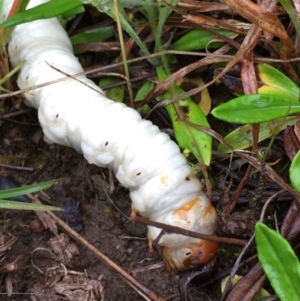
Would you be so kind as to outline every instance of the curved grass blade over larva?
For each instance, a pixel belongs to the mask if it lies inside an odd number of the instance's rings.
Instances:
[[[0,24],[0,28],[3,28],[13,26],[40,19],[45,19],[54,17],[62,15],[67,12],[81,7],[84,5],[80,0],[53,0],[48,2],[27,10],[16,14],[12,17],[6,21]]]
[[[5,6],[6,4],[4,0],[0,1],[2,6],[1,8],[1,12],[0,16],[1,16],[0,22],[2,23],[9,16],[7,15],[11,16],[17,13],[17,12],[21,12],[25,10],[29,2],[29,0],[15,0],[13,5],[10,11],[6,11],[6,7]],[[11,28],[5,28],[0,30],[0,35],[1,53],[5,52],[4,51],[4,48],[7,44],[10,36],[13,29],[13,27],[9,27]]]

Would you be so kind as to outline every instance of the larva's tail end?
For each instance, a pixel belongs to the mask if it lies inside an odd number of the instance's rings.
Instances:
[[[163,251],[164,259],[166,263],[168,268],[181,271],[185,270],[189,270],[199,266],[203,265],[213,259],[217,254],[219,247],[218,242],[201,240],[199,244],[195,244],[184,247],[183,248],[175,249],[164,247]]]

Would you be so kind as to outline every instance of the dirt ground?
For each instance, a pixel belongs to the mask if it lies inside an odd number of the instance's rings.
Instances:
[[[87,241],[132,275],[147,288],[154,291],[167,300],[177,301],[204,300],[216,301],[221,299],[221,280],[229,274],[241,250],[240,246],[220,244],[219,261],[209,270],[216,272],[212,277],[205,272],[196,285],[211,280],[210,284],[198,287],[185,284],[199,272],[174,273],[168,274],[158,254],[149,254],[146,237],[146,226],[132,223],[126,218],[130,213],[130,201],[127,190],[119,186],[116,179],[110,180],[109,171],[89,164],[83,157],[72,149],[56,145],[49,145],[43,141],[43,134],[38,122],[36,111],[21,107],[26,113],[2,120],[0,130],[0,179],[15,179],[21,186],[65,177],[65,180],[36,195],[43,204],[64,208],[67,213],[58,215],[82,235]],[[63,232],[59,227],[57,237],[52,231],[43,229],[40,224],[36,224],[37,216],[34,211],[8,210],[0,210],[0,300],[29,301],[59,301],[64,300],[89,301],[93,300],[102,301],[145,300],[116,272],[100,260],[83,246],[67,236],[63,236]],[[222,209],[240,182],[238,173],[233,176],[230,192],[227,188],[229,184],[213,190],[213,199],[219,215],[218,235],[247,239],[252,235],[255,222],[259,217],[261,206],[255,200],[260,199],[262,203],[281,188],[277,184],[265,181],[260,184],[260,177],[255,178],[255,172],[241,194],[235,212],[228,217]],[[277,211],[279,227],[293,197],[285,192],[270,209],[268,217],[271,223],[273,214]],[[244,258],[245,262],[237,274],[245,274],[255,263],[250,257],[256,252],[253,246]],[[211,171],[222,183],[222,178],[227,176],[226,168],[220,173],[217,160],[212,163]],[[3,247],[13,237],[16,241],[11,247]],[[14,166],[23,167],[16,170]],[[14,111],[13,106],[7,105]],[[239,172],[244,173],[242,167]]]
[[[38,122],[36,110],[20,107],[26,113],[2,120],[0,128],[0,178],[13,177],[21,186],[65,177],[65,180],[36,195],[43,204],[64,208],[68,214],[58,215],[75,229],[91,244],[132,275],[147,288],[154,291],[167,300],[177,301],[204,300],[216,301],[221,299],[221,280],[229,274],[242,248],[229,244],[220,244],[219,261],[211,270],[216,273],[212,276],[205,272],[196,285],[211,280],[210,284],[201,287],[186,285],[197,271],[168,274],[158,254],[149,254],[146,237],[146,226],[132,223],[125,217],[130,215],[130,201],[127,190],[119,186],[116,179],[110,180],[109,171],[89,164],[82,156],[70,148],[54,145],[49,145],[43,141],[43,134]],[[105,264],[83,246],[66,236],[61,235],[65,232],[58,228],[58,235],[35,224],[38,215],[32,211],[10,210],[0,210],[0,300],[29,301],[49,301],[74,300],[78,301],[105,300],[111,301],[144,300],[120,275]],[[261,178],[261,174],[254,172],[243,190],[233,213],[228,217],[223,209],[239,183],[247,167],[241,167],[227,178],[227,164],[216,158],[211,164],[211,171],[217,180],[219,188],[213,189],[213,200],[219,215],[218,235],[241,238],[247,240],[252,235],[255,222],[259,217],[262,205],[266,200],[280,189],[279,185]],[[283,193],[266,213],[270,224],[276,211],[279,227],[293,197],[288,193]],[[238,270],[238,274],[245,274],[255,263],[251,257],[256,252],[253,246],[244,257],[245,264]],[[282,140],[279,136],[275,144],[277,148],[276,154],[281,154],[280,147]],[[220,99],[220,88],[217,92],[211,91],[211,99]],[[8,248],[3,247],[13,236],[17,241]],[[280,169],[287,166],[287,159],[282,159]],[[4,104],[15,113],[16,109],[9,103]],[[277,156],[269,160],[276,161]],[[219,170],[220,163],[225,163]],[[21,166],[21,170],[14,167]]]
[[[242,248],[238,246],[221,244],[216,264],[211,270],[215,274],[204,273],[198,284],[210,280],[208,285],[197,286],[185,285],[198,271],[168,274],[160,257],[156,254],[150,254],[147,247],[146,226],[132,223],[125,216],[130,216],[130,201],[127,190],[119,186],[115,178],[110,175],[108,171],[89,164],[83,157],[72,149],[56,145],[49,145],[44,142],[36,111],[23,107],[20,99],[0,101],[1,114],[12,112],[12,116],[5,118],[0,114],[0,182],[4,177],[12,185],[12,178],[22,186],[60,178],[67,178],[43,192],[34,194],[43,204],[64,208],[66,213],[57,214],[91,244],[134,277],[147,288],[154,291],[167,300],[176,301],[218,301],[221,297],[221,280],[229,274]],[[44,230],[34,211],[14,210],[0,210],[0,301],[129,301],[147,300],[129,285],[119,274],[100,260],[85,247],[66,235],[60,227],[56,235],[49,228]],[[290,162],[286,155],[282,133],[276,137],[270,152],[276,154],[262,163],[261,173],[253,167],[233,211],[224,209],[244,176],[247,169],[245,162],[239,157],[230,158],[223,154],[214,153],[210,170],[214,187],[213,200],[219,215],[218,235],[248,240],[253,233],[254,224],[258,220],[264,202],[282,188],[278,184],[270,181],[263,167],[263,163],[278,162],[273,167],[285,180],[289,180],[288,169]],[[293,197],[287,193],[283,193],[268,208],[265,215],[265,222],[280,227]],[[79,57],[85,69],[95,66],[111,64],[115,59],[115,52],[108,51],[99,55],[88,52]],[[221,84],[210,88],[211,103],[213,107],[233,97],[228,88]],[[138,80],[142,75],[153,76],[153,67],[144,62],[131,65],[131,77]],[[251,269],[255,262],[255,247],[251,246],[244,257],[242,266],[236,273],[243,276]],[[223,136],[236,127],[230,124],[225,124],[209,115],[208,119],[210,126]],[[96,13],[90,6],[89,14],[85,14],[78,29],[91,25]],[[204,74],[204,82],[210,81],[215,75],[211,68],[191,72],[190,76]],[[178,68],[183,68],[200,59],[193,56],[182,56]],[[170,129],[170,121],[162,114],[156,123],[160,128]],[[259,145],[263,150],[268,146],[268,142],[264,142]],[[169,32],[165,31],[165,42],[169,42]],[[141,52],[132,49],[133,58]],[[263,286],[272,293],[272,289],[268,283]],[[232,163],[236,163],[235,168],[230,169]],[[17,90],[16,85],[9,90]]]
[[[184,276],[174,273],[170,276],[163,266],[150,270],[135,271],[161,262],[160,258],[149,253],[147,247],[145,226],[127,221],[111,204],[105,191],[109,191],[107,171],[88,164],[80,155],[71,149],[45,143],[37,119],[35,110],[12,120],[4,120],[0,128],[1,142],[0,154],[3,164],[30,167],[32,171],[11,169],[6,167],[1,167],[1,176],[12,176],[21,186],[67,176],[68,180],[55,185],[43,194],[37,194],[41,202],[63,208],[72,199],[76,209],[79,205],[80,211],[71,214],[69,222],[78,229],[84,226],[80,233],[84,238],[124,269],[136,277],[142,284],[169,300],[177,301],[181,300],[178,288],[179,279]],[[62,248],[57,254],[53,245],[54,235],[49,229],[36,234],[30,223],[37,218],[34,211],[2,210],[0,214],[0,233],[4,243],[8,241],[10,235],[17,239],[16,243],[6,252],[0,263],[0,300],[30,301],[48,300],[100,300],[105,292],[105,300],[145,300],[124,281],[121,276],[103,263],[82,246],[70,239],[71,245],[56,243]],[[113,202],[127,217],[130,213],[130,202],[127,191],[119,186],[115,180],[115,188],[110,197]],[[219,300],[221,284],[217,283],[197,290],[193,287],[192,300]],[[13,294],[8,297],[9,285]],[[59,229],[58,234],[64,233]],[[78,297],[84,292],[83,297]],[[95,298],[91,297],[92,291]],[[64,287],[62,292],[60,286]]]

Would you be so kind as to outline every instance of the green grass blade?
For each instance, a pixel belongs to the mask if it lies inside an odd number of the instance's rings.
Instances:
[[[64,209],[62,209],[57,207],[39,204],[28,203],[18,202],[0,199],[0,208],[6,209],[21,210],[28,210],[47,211],[60,211]]]
[[[119,17],[121,25],[123,30],[125,30],[140,48],[141,50],[142,55],[150,55],[150,53],[148,49],[146,44],[141,40],[135,30],[131,25],[123,8],[120,5],[119,10]],[[114,10],[113,0],[102,1],[100,0],[84,0],[84,3],[89,3],[96,7],[99,11],[105,13],[115,21],[117,20],[116,13],[115,8]],[[149,58],[149,60],[153,65],[157,65],[158,63],[158,59],[156,58]]]
[[[12,70],[1,79],[0,80],[0,86],[1,86],[11,77],[21,69],[25,63],[26,62],[22,62],[18,65]]]
[[[15,188],[6,190],[1,190],[0,193],[0,199],[10,198],[13,197],[21,195],[23,195],[36,192],[41,190],[46,189],[50,187],[57,182],[65,180],[67,178],[61,178],[59,179],[53,180],[40,183],[26,186],[22,187]]]
[[[155,47],[154,52],[158,52],[163,50],[162,47],[161,42],[161,38],[163,34],[163,28],[169,15],[171,14],[172,10],[172,9],[167,6],[159,5],[158,10],[159,15],[158,16],[158,22],[156,27],[154,31],[155,39]],[[165,2],[173,6],[175,6],[178,4],[179,0],[166,0]]]
[[[295,9],[293,7],[291,0],[278,0],[278,1],[284,8],[290,17],[295,28],[297,33],[298,37],[300,37],[300,25],[297,17],[295,13]]]
[[[81,48],[80,46],[89,43],[94,43],[101,42],[110,38],[113,36],[113,26],[106,26],[99,28],[99,27],[87,30],[78,34],[72,36],[70,39],[73,45],[73,47],[75,54],[77,54],[85,52],[86,50]]]
[[[70,39],[73,45],[80,44],[82,44],[94,42],[101,42],[113,36],[113,26],[106,26],[99,28],[99,27],[87,30],[78,34],[72,36]]]

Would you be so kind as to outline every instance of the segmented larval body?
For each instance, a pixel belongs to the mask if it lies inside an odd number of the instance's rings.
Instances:
[[[115,102],[107,98],[102,90],[85,76],[80,76],[77,80],[71,79],[25,93],[26,105],[38,108],[38,116],[47,141],[71,147],[82,153],[89,163],[112,169],[121,185],[129,189],[133,209],[143,216],[155,221],[206,234],[212,234],[216,228],[217,218],[215,210],[202,190],[202,186],[198,179],[191,173],[191,169],[176,144],[149,121],[141,119],[139,113],[123,104]],[[53,66],[66,73],[72,75],[82,72],[82,67],[73,53],[71,42],[57,19],[40,20],[17,26],[12,34],[8,49],[11,63],[14,67],[25,61],[18,79],[18,84],[21,89],[30,87],[64,77],[66,76],[49,66]],[[164,234],[159,241],[159,245],[164,246],[164,259],[171,268],[181,270],[196,266],[212,258],[217,251],[217,243],[211,242],[176,234]],[[162,229],[148,226],[148,239],[154,240]],[[14,0],[5,0],[5,19]],[[31,0],[29,6],[30,8],[48,1],[42,0]]]

